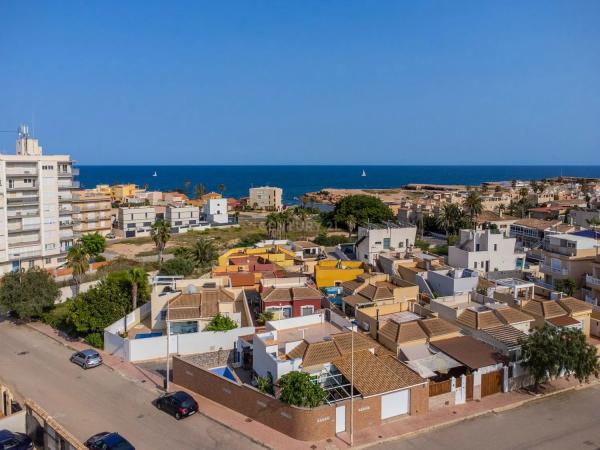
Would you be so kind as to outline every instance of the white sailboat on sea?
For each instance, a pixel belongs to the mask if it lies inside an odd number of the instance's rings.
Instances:
[[[363,169],[361,176],[364,177],[368,176],[367,175],[365,170]]]
[[[158,176],[156,171],[155,170],[152,176],[154,177],[157,177]]]

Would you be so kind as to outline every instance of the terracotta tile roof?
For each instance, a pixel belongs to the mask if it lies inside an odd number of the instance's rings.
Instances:
[[[352,339],[352,334],[354,334],[354,350],[356,351],[364,349],[372,349],[378,346],[378,343],[369,337],[360,333],[354,332],[346,332],[338,334],[332,335],[333,340],[341,354],[351,353]]]
[[[563,316],[554,317],[546,319],[549,322],[554,325],[558,327],[564,327],[572,325],[576,325],[579,324],[579,321],[567,315],[563,315]]]
[[[497,364],[501,360],[494,348],[469,336],[461,336],[437,341],[430,343],[435,347],[452,358],[458,361],[473,370]]]
[[[501,326],[489,328],[484,331],[499,342],[509,346],[515,346],[519,345],[520,339],[526,339],[527,335],[520,330],[510,325],[501,325]]]
[[[359,295],[363,296],[370,300],[376,301],[378,300],[393,299],[393,293],[388,286],[384,285],[385,286],[380,286],[369,284],[364,288],[359,291]]]
[[[383,337],[393,342],[397,342],[397,339],[399,327],[398,323],[390,320],[386,322],[380,327],[378,331],[378,335]]]
[[[303,358],[306,350],[308,346],[307,342],[303,340],[300,344],[292,349],[287,355],[288,358],[291,359]]]
[[[535,316],[542,317],[546,319],[560,316],[565,315],[568,311],[564,308],[557,302],[553,300],[530,300],[523,304],[522,309],[527,313],[531,314]]]
[[[428,337],[424,330],[417,321],[412,321],[408,322],[404,322],[399,324],[399,331],[397,341],[400,344],[402,344],[419,340],[426,340]]]
[[[552,227],[558,225],[563,222],[559,220],[548,221],[537,219],[525,218],[527,219],[521,219],[516,221],[514,225],[519,225],[525,227],[537,229],[543,231]]]
[[[364,282],[363,280],[359,280],[355,279],[356,280],[350,280],[342,283],[342,285],[341,285],[343,289],[348,291],[353,292],[360,287],[361,287]]]
[[[419,322],[429,337],[434,337],[457,332],[461,330],[454,325],[445,320],[438,317],[433,318],[420,320]]]
[[[184,308],[170,309],[168,315],[168,320],[180,320],[197,319],[201,317],[200,308],[196,307],[186,307]]]
[[[333,341],[321,341],[323,342],[312,343],[308,344],[302,360],[302,367],[308,367],[321,364],[329,363],[333,360],[340,357],[340,353],[337,347]]]
[[[419,377],[418,383],[409,383],[415,378],[406,372],[396,373],[397,367],[391,362],[386,361],[386,357],[378,357],[367,350],[355,352],[353,359],[350,354],[333,361],[333,363],[346,379],[353,381],[356,390],[366,397],[399,390],[409,387],[415,384],[423,383],[426,381]],[[352,380],[352,373],[355,378]]]
[[[558,301],[568,312],[572,314],[583,313],[591,313],[593,309],[591,305],[583,301],[577,299],[573,297],[565,297]]]
[[[525,322],[534,320],[534,318],[527,314],[515,308],[509,307],[504,308],[497,308],[495,311],[496,315],[506,324],[513,324]]]
[[[292,296],[289,288],[275,288],[269,287],[264,290],[261,297],[263,302],[276,301],[292,301]]]
[[[503,325],[501,321],[497,318],[493,311],[484,311],[478,313],[478,329],[485,329],[499,326]]]
[[[355,294],[356,295],[351,295],[343,297],[343,302],[351,306],[355,307],[356,305],[363,304],[368,304],[373,303],[372,301],[368,299],[361,295]]]
[[[256,283],[255,274],[248,272],[239,272],[237,273],[228,273],[227,276],[229,277],[232,287],[252,286]]]
[[[477,313],[470,309],[466,309],[457,317],[457,322],[468,327],[472,329],[477,329]]]
[[[318,290],[312,287],[296,287],[292,288],[292,295],[294,300],[299,299],[320,299],[324,297],[322,293]]]
[[[493,211],[485,210],[476,216],[476,223],[494,222],[507,221],[515,221],[519,219],[509,215],[504,214],[501,216]]]
[[[217,289],[202,289],[196,293],[183,293],[170,300],[168,308],[168,319],[173,320],[196,319],[212,317],[219,313],[219,303],[233,303],[236,295],[222,288]]]

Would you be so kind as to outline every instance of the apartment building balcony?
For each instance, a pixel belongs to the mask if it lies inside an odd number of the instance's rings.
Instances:
[[[69,193],[67,194],[61,193],[58,197],[59,202],[63,203],[65,202],[69,203],[73,201],[73,196]]]
[[[71,228],[76,223],[73,221],[60,221],[59,223],[59,227],[60,229]]]
[[[539,267],[541,272],[547,274],[549,274],[567,276],[569,275],[569,272],[567,268],[554,268],[549,265],[545,263],[541,263]]]
[[[31,184],[24,184],[22,185],[15,185],[9,186],[5,189],[8,193],[25,191],[29,192],[34,191],[38,191],[39,187]]]
[[[7,217],[10,219],[14,218],[29,217],[34,217],[39,216],[39,210],[35,209],[37,210],[16,210],[18,211],[11,210],[7,211]]]
[[[73,206],[73,210],[75,213],[84,212],[86,212],[111,211],[111,206],[109,201],[106,205],[100,205],[96,204],[92,205],[86,205],[74,204]],[[105,200],[102,201],[106,202]]]
[[[65,171],[61,170],[60,169],[57,173],[59,177],[70,177],[77,176],[81,173],[80,172],[79,168],[75,168],[71,167],[70,169]]]
[[[78,181],[73,180],[73,181],[67,183],[63,182],[59,182],[58,187],[60,189],[79,189],[80,187],[80,182]]]
[[[11,166],[7,165],[5,170],[6,176],[17,177],[33,177],[38,175],[37,166]]]
[[[29,224],[25,225],[18,223],[20,224],[10,224],[9,222],[8,228],[8,232],[11,233],[15,233],[33,231],[39,231],[41,228],[41,224]]]
[[[589,287],[593,288],[600,289],[600,278],[595,277],[591,275],[586,275],[585,277],[586,285]]]
[[[8,246],[13,249],[17,247],[22,247],[26,246],[29,247],[39,245],[41,245],[41,240],[39,234],[35,233],[37,234],[27,236],[25,235],[14,237],[9,236],[8,241]]]
[[[17,207],[37,205],[39,204],[39,197],[36,195],[28,195],[30,196],[7,197],[7,207]]]
[[[64,229],[59,232],[59,238],[61,241],[66,240],[72,239],[73,237],[73,231],[70,229]]]
[[[73,212],[72,208],[64,207],[59,207],[59,214],[62,215],[71,215]]]
[[[42,249],[28,250],[21,250],[18,248],[13,248],[9,250],[8,255],[10,260],[25,259],[34,257],[38,257],[42,255]]]

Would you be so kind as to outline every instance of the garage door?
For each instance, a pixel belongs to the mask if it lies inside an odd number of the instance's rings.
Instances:
[[[385,419],[409,413],[410,407],[410,390],[403,390],[381,396],[381,419]]]

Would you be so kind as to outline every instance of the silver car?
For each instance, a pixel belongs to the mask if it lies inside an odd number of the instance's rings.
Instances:
[[[70,358],[70,361],[81,366],[82,368],[87,369],[95,367],[101,365],[103,361],[100,355],[96,350],[91,349],[87,349],[82,351],[74,353]]]

